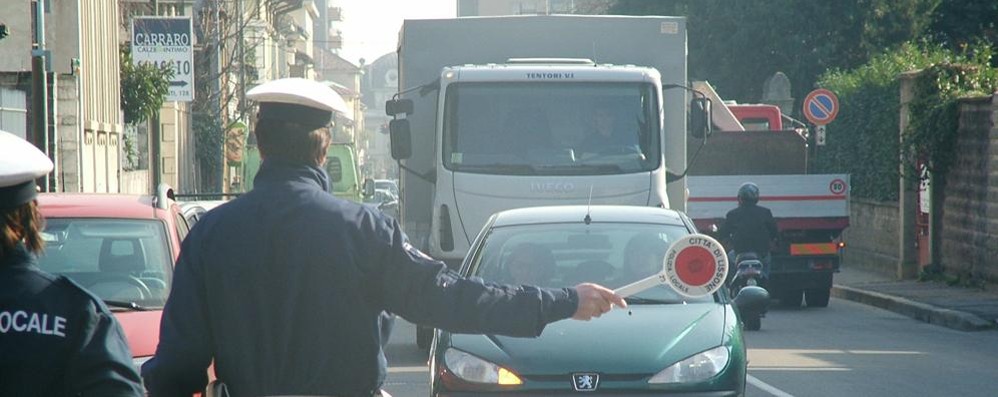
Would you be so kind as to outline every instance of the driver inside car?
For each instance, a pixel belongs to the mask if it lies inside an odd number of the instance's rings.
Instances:
[[[631,238],[628,242],[625,249],[622,278],[618,284],[623,285],[645,278],[658,273],[662,270],[663,262],[668,247],[667,243],[660,238],[656,234],[642,233]]]
[[[609,106],[597,106],[592,113],[592,119],[589,124],[591,128],[587,131],[586,135],[578,146],[578,152],[592,154],[635,153],[639,153],[636,134],[630,133],[622,128],[617,116]]]
[[[530,243],[523,243],[515,247],[512,253],[507,257],[506,264],[512,284],[529,285],[539,285],[543,286],[549,284],[555,268],[555,262],[553,254],[548,248],[538,244]]]

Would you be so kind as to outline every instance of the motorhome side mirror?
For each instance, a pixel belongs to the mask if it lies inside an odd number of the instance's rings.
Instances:
[[[712,133],[711,116],[711,112],[712,102],[707,98],[701,98],[697,97],[691,101],[690,112],[690,134],[696,138],[706,138]]]
[[[363,196],[370,197],[374,196],[375,192],[375,184],[373,179],[369,178],[365,178],[362,186],[363,192]]]
[[[413,101],[409,99],[394,99],[386,101],[386,114],[390,116],[394,116],[405,113],[403,114],[409,115],[413,113]]]
[[[408,159],[412,154],[412,149],[410,128],[409,121],[405,119],[396,119],[389,122],[391,150],[392,157],[397,160]]]

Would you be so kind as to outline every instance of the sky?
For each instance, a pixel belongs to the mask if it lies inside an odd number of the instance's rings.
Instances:
[[[456,16],[456,0],[332,0],[331,4],[338,4],[343,9],[344,20],[340,26],[344,37],[344,47],[340,55],[357,65],[363,57],[368,64],[385,54],[396,50],[398,35],[403,19],[452,18]]]

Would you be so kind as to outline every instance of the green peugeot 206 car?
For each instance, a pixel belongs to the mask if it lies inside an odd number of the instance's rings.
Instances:
[[[741,396],[744,392],[746,377],[746,349],[734,300],[729,298],[724,288],[709,296],[687,299],[666,285],[660,285],[627,298],[629,308],[612,311],[588,322],[564,320],[548,325],[539,338],[518,338],[494,335],[454,334],[438,330],[431,348],[430,365],[433,396],[528,395],[557,395],[584,392],[588,396],[617,395]],[[525,208],[501,212],[492,216],[478,236],[461,267],[462,274],[504,284],[567,287],[588,281],[616,289],[661,271],[665,252],[673,242],[695,232],[692,222],[681,212],[657,208],[622,206],[561,206]],[[739,299],[739,304],[754,305],[761,304],[750,298]]]

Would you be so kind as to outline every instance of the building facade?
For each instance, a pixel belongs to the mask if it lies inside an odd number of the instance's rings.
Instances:
[[[117,24],[119,10],[117,1],[103,0],[91,2],[47,2],[47,10],[43,13],[46,48],[48,55],[47,146],[46,151],[56,165],[45,190],[64,192],[119,192],[120,146],[123,127],[120,102],[118,31]],[[31,53],[35,28],[35,2],[0,2],[0,18],[7,26],[11,35],[0,41],[0,117],[3,129],[36,142],[42,142],[42,138],[31,133],[35,114],[30,103],[34,94],[31,89]]]
[[[391,150],[388,129],[388,124],[391,119],[385,112],[385,102],[390,99],[398,90],[398,58],[395,52],[383,55],[370,64],[364,66],[364,78],[361,90],[364,104],[366,108],[364,112],[367,162],[367,167],[370,171],[370,175],[378,179],[398,179],[398,164],[391,156]]]

